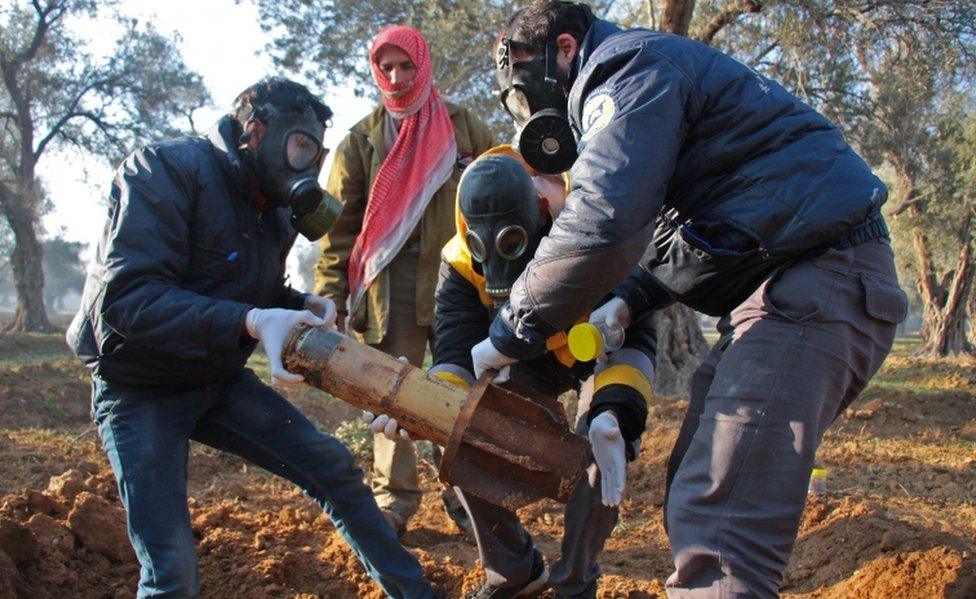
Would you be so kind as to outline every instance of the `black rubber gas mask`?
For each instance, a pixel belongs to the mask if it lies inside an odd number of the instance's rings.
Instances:
[[[326,234],[339,216],[341,205],[337,200],[322,190],[317,181],[326,153],[322,145],[325,128],[310,107],[302,106],[291,109],[282,109],[270,104],[255,107],[252,117],[261,121],[267,127],[251,161],[260,190],[274,206],[291,208],[291,223],[297,231],[311,241],[317,240]]]
[[[517,131],[517,145],[526,162],[540,173],[557,174],[568,170],[577,158],[576,141],[567,118],[567,96],[564,82],[560,82],[555,60],[556,51],[548,46],[547,51],[530,59],[513,62],[511,55],[513,50],[529,51],[527,46],[514,40],[503,39],[498,49],[496,77],[500,87],[500,98],[505,109],[515,120]]]
[[[559,71],[557,62],[558,50],[555,31],[549,38],[544,52],[540,53],[527,44],[515,39],[519,21],[517,18],[498,46],[496,58],[496,78],[499,85],[501,103],[516,122],[518,149],[528,164],[539,172],[550,174],[558,174],[568,170],[578,157],[576,140],[568,119],[568,77]],[[572,3],[580,10],[585,21],[591,25],[596,19],[589,7],[584,4]],[[532,58],[515,60],[514,54],[532,55]]]
[[[477,160],[467,167],[460,183],[458,194],[459,207],[466,226],[465,242],[474,262],[479,265],[486,282],[486,292],[497,308],[507,300],[511,287],[533,256],[543,235],[539,202],[530,176],[518,160],[508,155],[487,155]]]

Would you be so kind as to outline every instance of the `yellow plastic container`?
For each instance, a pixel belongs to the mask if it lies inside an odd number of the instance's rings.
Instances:
[[[623,343],[625,335],[623,327],[616,325],[608,325],[604,323],[582,323],[574,326],[569,332],[567,342],[570,352],[577,360],[585,362],[594,360],[604,354],[619,350]]]
[[[808,490],[808,494],[819,495],[825,495],[827,492],[826,482],[827,474],[827,469],[823,468],[815,468],[812,470]]]

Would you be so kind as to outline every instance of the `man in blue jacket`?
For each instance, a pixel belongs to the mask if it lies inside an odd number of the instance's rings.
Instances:
[[[494,49],[503,104],[517,122],[521,153],[533,168],[554,173],[571,167],[572,189],[565,206],[492,324],[489,337],[472,350],[476,375],[542,354],[547,337],[569,325],[612,288],[620,300],[618,319],[679,302],[720,318],[721,337],[693,378],[690,404],[669,464],[666,518],[676,570],[665,583],[671,597],[776,597],[798,529],[815,452],[828,425],[860,392],[888,354],[907,299],[899,287],[881,208],[887,189],[829,121],[775,83],[712,48],[677,36],[639,29],[625,30],[595,18],[586,4],[537,1],[505,22]]]
[[[201,591],[187,501],[187,464],[189,439],[234,453],[297,484],[322,506],[375,580],[392,597],[429,597],[433,594],[416,559],[401,546],[377,506],[348,450],[337,440],[320,432],[299,410],[244,366],[259,339],[264,344],[275,383],[295,383],[303,379],[283,369],[280,352],[289,332],[297,323],[332,326],[337,312],[331,300],[297,292],[284,284],[285,260],[298,232],[313,240],[323,236],[339,212],[335,200],[324,194],[316,181],[325,155],[322,141],[331,110],[303,86],[276,76],[251,86],[240,95],[231,114],[221,119],[206,137],[185,138],[144,147],[131,154],[118,169],[111,189],[109,217],[85,286],[82,305],[68,332],[68,343],[93,374],[92,414],[119,485],[131,541],[141,565],[138,597],[192,597]]]

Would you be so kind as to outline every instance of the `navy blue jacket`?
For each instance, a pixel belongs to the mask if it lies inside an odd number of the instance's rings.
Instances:
[[[241,129],[235,120],[225,116],[207,137],[186,138],[141,148],[129,156],[118,168],[111,190],[109,217],[87,279],[81,305],[67,333],[68,343],[79,358],[97,375],[117,383],[153,386],[205,386],[229,376],[242,369],[256,343],[244,334],[244,318],[251,308],[287,307],[300,310],[306,296],[284,285],[285,260],[297,234],[290,224],[288,208],[260,212],[255,205],[242,159],[235,146]]]
[[[571,169],[573,187],[565,206],[492,325],[491,340],[501,352],[520,359],[539,354],[547,336],[573,322],[585,306],[593,305],[642,263],[658,292],[644,307],[654,309],[676,300],[711,314],[725,314],[746,298],[775,267],[844,239],[862,224],[876,220],[887,189],[829,121],[774,82],[716,50],[686,38],[642,29],[624,30],[600,20],[588,30],[572,73],[567,113],[578,140],[579,158]]]

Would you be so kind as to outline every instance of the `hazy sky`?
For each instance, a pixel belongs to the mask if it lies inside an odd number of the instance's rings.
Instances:
[[[214,106],[194,113],[196,127],[205,130],[224,113],[241,90],[275,70],[269,58],[259,55],[268,37],[259,29],[257,9],[247,1],[237,4],[232,0],[169,0],[163,3],[129,0],[122,3],[123,12],[139,18],[151,20],[162,34],[176,32],[180,39],[179,46],[186,64],[201,75],[213,98]],[[51,154],[43,156],[38,170],[44,180],[55,208],[43,220],[48,234],[52,235],[63,227],[68,239],[92,243],[96,242],[106,216],[106,209],[102,199],[110,182],[113,168],[103,162],[70,154]],[[356,98],[348,88],[323,90],[327,102],[336,114],[333,120],[334,125],[326,134],[326,146],[333,149],[352,125],[368,113],[372,106],[372,99]],[[118,33],[108,26],[101,32],[96,25],[93,31],[85,31],[92,39],[114,41]],[[322,171],[327,175],[330,161]]]

